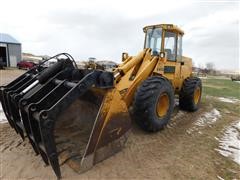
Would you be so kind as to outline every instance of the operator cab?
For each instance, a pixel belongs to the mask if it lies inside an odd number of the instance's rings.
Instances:
[[[147,26],[142,30],[146,33],[145,39],[145,43],[144,48],[151,48],[152,50],[152,55],[155,56],[166,57],[168,61],[172,61],[181,60],[182,54],[182,37],[184,33],[183,31],[178,28],[178,27],[171,24],[160,24],[158,25]]]

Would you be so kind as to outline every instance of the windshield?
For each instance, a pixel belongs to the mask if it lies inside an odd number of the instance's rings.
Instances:
[[[151,48],[152,50],[152,55],[159,55],[161,49],[162,33],[162,28],[150,28],[152,29],[148,29],[146,33],[146,39],[145,48]]]

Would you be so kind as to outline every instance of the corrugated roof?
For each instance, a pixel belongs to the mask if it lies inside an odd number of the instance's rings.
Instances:
[[[3,33],[0,33],[0,43],[10,43],[17,44],[21,44],[21,43],[11,36],[11,35]]]

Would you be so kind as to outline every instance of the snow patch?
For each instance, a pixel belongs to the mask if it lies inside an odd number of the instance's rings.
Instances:
[[[6,117],[3,111],[1,103],[0,104],[0,123],[6,123],[7,121]]]
[[[200,79],[208,79],[207,76],[199,76]]]
[[[240,100],[232,98],[219,97],[218,100],[222,101],[223,102],[232,103],[236,103],[240,102]]]
[[[226,128],[222,138],[219,141],[219,148],[217,149],[216,150],[222,155],[231,159],[235,162],[239,164],[240,166],[240,120],[238,120],[238,122],[233,124]]]
[[[199,126],[203,126],[212,124],[218,120],[221,116],[220,112],[216,109],[214,108],[212,111],[204,113],[194,124],[195,125]]]
[[[171,119],[180,119],[184,117],[186,113],[183,111],[179,110],[178,113]]]
[[[220,180],[225,180],[223,178],[217,175],[217,178]]]
[[[235,98],[231,97],[225,98],[227,97],[219,97],[206,95],[207,100],[208,99],[212,99],[224,102],[229,103],[240,103],[240,99]]]
[[[211,124],[215,123],[221,116],[220,112],[216,109],[215,108],[213,109],[209,112],[207,112],[201,115],[194,124],[194,126],[186,131],[189,135],[190,134],[195,131],[198,131],[199,134],[202,134],[202,132],[197,130],[200,128],[198,127],[203,127],[207,125],[210,126],[211,126]]]

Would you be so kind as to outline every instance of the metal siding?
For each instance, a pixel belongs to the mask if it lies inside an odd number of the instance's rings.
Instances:
[[[21,49],[21,45],[19,44],[8,44],[8,51],[10,66],[12,67],[16,67],[16,64],[21,61],[22,57]]]

